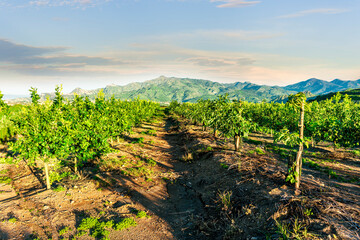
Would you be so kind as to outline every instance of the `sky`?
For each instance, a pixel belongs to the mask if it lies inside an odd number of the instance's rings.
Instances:
[[[36,87],[41,92],[53,92],[56,85],[62,84],[65,94],[77,87],[85,89],[95,89],[111,84],[123,85],[133,82],[154,79],[161,75],[205,79],[220,82],[250,82],[259,84],[284,86],[311,78],[353,80],[360,79],[360,1],[354,0],[147,0],[0,0],[0,92],[7,94],[28,94],[29,87]]]

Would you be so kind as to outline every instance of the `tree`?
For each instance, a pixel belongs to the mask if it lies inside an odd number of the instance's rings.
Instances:
[[[295,95],[293,95],[289,96],[289,102],[290,104],[295,106],[295,107],[299,108],[300,112],[299,123],[299,149],[297,153],[295,161],[290,170],[290,175],[293,175],[289,178],[293,177],[295,181],[295,194],[297,195],[301,194],[299,189],[300,185],[300,181],[302,166],[302,156],[304,144],[303,145],[304,139],[304,124],[305,108],[306,98],[305,94],[301,92]]]
[[[3,99],[2,99],[4,95],[3,95],[1,91],[0,92],[0,110],[3,108],[7,108],[8,106]]]
[[[54,97],[53,103],[54,107],[58,107],[62,105],[64,100],[64,96],[63,98],[62,93],[63,88],[61,84],[60,86],[57,85],[55,89],[55,99]]]
[[[37,88],[35,88],[31,87],[29,91],[30,91],[31,94],[32,104],[37,105],[39,103],[40,97],[38,93],[37,92]]]
[[[225,136],[234,138],[235,151],[239,151],[242,147],[243,137],[247,137],[250,131],[252,131],[256,126],[249,120],[245,118],[242,113],[243,109],[241,107],[241,102],[235,101],[237,102],[228,103],[227,105],[223,105],[222,112],[223,110],[222,118],[218,121],[219,125],[219,129]]]

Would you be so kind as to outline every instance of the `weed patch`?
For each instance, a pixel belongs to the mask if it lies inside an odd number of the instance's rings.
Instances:
[[[6,176],[0,176],[0,183],[7,184],[11,184],[12,180],[12,179]]]

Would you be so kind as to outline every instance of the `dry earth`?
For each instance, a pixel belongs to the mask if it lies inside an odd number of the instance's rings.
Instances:
[[[317,167],[310,165],[304,165],[301,188],[302,195],[294,196],[292,186],[285,182],[286,170],[286,154],[292,151],[280,145],[272,145],[270,137],[254,134],[245,142],[241,152],[237,153],[232,150],[232,142],[221,137],[215,138],[211,132],[202,131],[201,127],[190,124],[185,120],[172,117],[164,117],[151,123],[147,123],[135,129],[134,133],[112,142],[112,147],[117,151],[85,165],[78,178],[69,178],[54,186],[59,191],[44,190],[42,173],[34,167],[29,167],[23,162],[14,165],[0,164],[1,175],[12,178],[11,184],[0,184],[0,239],[74,239],[78,232],[77,228],[83,219],[90,217],[97,218],[103,221],[113,220],[117,222],[126,217],[135,218],[137,225],[122,231],[110,230],[109,239],[293,239],[359,239],[360,225],[360,162],[359,157],[345,150],[334,152],[330,147],[320,146],[307,150],[304,157],[318,163]],[[145,211],[149,217],[140,218],[136,216],[139,211]],[[87,234],[76,239],[94,239]],[[67,226],[68,231],[60,236],[59,232]],[[3,156],[7,149],[4,145],[0,151]],[[336,176],[330,173],[330,169],[335,170]]]

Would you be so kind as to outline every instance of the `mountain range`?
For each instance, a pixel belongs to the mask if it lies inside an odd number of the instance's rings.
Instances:
[[[330,82],[314,78],[294,84],[282,87],[276,86],[259,85],[248,82],[220,83],[207,80],[170,77],[161,76],[155,79],[143,82],[131,83],[125,86],[113,85],[109,85],[104,88],[90,90],[86,90],[79,88],[74,89],[71,93],[63,95],[67,98],[72,99],[76,93],[81,96],[87,96],[91,99],[95,98],[101,89],[107,98],[113,96],[118,99],[130,99],[137,98],[151,100],[165,103],[174,100],[181,102],[195,102],[199,99],[214,99],[219,95],[228,94],[230,99],[244,100],[253,102],[270,101],[280,102],[285,101],[288,95],[299,92],[306,92],[308,97],[346,90],[352,88],[360,88],[360,79],[355,81],[347,81],[336,79]],[[54,93],[41,94],[43,101],[47,97],[54,98]],[[22,99],[28,101],[29,99]]]

